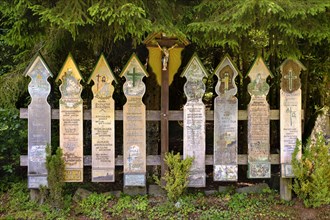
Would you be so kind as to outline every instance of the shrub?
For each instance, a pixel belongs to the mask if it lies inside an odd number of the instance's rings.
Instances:
[[[155,177],[155,179],[156,183],[164,189],[167,193],[169,200],[173,201],[177,201],[178,199],[184,192],[187,187],[188,183],[189,171],[191,167],[194,158],[188,157],[185,159],[181,160],[180,154],[178,152],[176,155],[172,152],[170,153],[166,153],[165,158],[164,160],[168,167],[168,169],[165,174],[165,176],[161,179],[165,181],[165,186],[162,186],[162,184],[159,178]]]
[[[62,152],[61,148],[58,147],[55,154],[53,156],[51,153],[51,147],[47,145],[46,169],[47,167],[48,174],[48,178],[49,200],[53,207],[58,208],[62,208],[64,205],[64,197],[63,188],[65,183],[64,182],[64,172],[65,164],[62,156]]]
[[[301,160],[297,159],[296,157],[298,153],[301,143],[297,143],[297,145],[293,153],[292,158],[293,171],[296,178],[294,180],[292,188],[299,198],[303,200],[305,206],[310,207],[318,207],[325,204],[330,204],[330,161],[329,146],[325,144],[325,140],[323,134],[317,134],[316,141],[313,145],[310,140],[308,142],[303,152]]]

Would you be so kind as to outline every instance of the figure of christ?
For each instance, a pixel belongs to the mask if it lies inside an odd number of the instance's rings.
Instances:
[[[162,70],[165,71],[167,70],[168,62],[169,60],[170,50],[176,47],[177,46],[179,45],[176,44],[169,48],[169,49],[164,46],[165,47],[161,47],[157,42],[158,47],[162,52],[163,54],[162,59],[162,63],[163,67]]]

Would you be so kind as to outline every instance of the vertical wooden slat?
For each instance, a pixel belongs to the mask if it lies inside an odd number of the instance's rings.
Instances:
[[[292,178],[280,178],[280,198],[284,200],[289,201],[292,199],[292,194],[291,187],[290,187],[292,183]]]
[[[168,152],[169,148],[169,133],[168,124],[169,104],[169,72],[168,67],[166,70],[162,70],[161,83],[161,176],[163,177],[165,176],[165,172],[167,169],[167,167],[164,161],[165,157],[165,153]]]

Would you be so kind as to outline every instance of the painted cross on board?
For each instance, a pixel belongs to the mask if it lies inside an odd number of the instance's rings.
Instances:
[[[223,82],[225,83],[225,85],[224,91],[227,91],[229,87],[229,74],[226,72],[224,75],[226,76],[220,81]]]
[[[143,73],[141,73],[135,72],[135,68],[133,68],[133,72],[131,73],[127,72],[127,76],[132,78],[133,83],[133,87],[135,87],[135,82],[138,78],[136,77],[141,76],[139,75]]]
[[[293,80],[298,78],[296,77],[298,76],[295,76],[291,68],[289,71],[289,74],[285,76],[284,75],[284,79],[288,79],[289,81],[289,91],[292,91],[293,87],[292,89],[293,85]]]
[[[96,77],[97,77],[97,92],[99,89],[99,85],[100,77],[101,77],[99,73]]]

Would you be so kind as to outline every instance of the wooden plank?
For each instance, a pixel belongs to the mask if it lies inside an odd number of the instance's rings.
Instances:
[[[292,179],[290,178],[280,178],[280,198],[284,200],[289,201],[292,199],[292,191],[290,186],[292,183]]]
[[[147,110],[146,120],[149,121],[160,121],[161,119],[161,111],[155,110]],[[168,111],[168,120],[171,121],[183,121],[183,111],[177,110],[178,111],[171,110],[173,111]],[[279,110],[275,109],[277,110],[270,110],[270,120],[279,120],[280,118],[280,114]],[[247,120],[247,111],[245,110],[239,110],[238,113],[238,120]],[[20,111],[20,118],[23,119],[27,119],[28,117],[28,109],[26,108],[21,108]],[[123,119],[123,111],[121,110],[116,110],[115,113],[115,120],[122,121]],[[91,120],[91,110],[87,109],[89,110],[84,110],[83,115],[84,120]],[[57,120],[59,119],[59,110],[57,109],[52,109],[52,119]],[[206,111],[206,120],[208,121],[212,121],[214,120],[213,115],[213,111]],[[304,115],[302,109],[302,120],[304,120]]]
[[[161,156],[159,155],[148,155],[147,158],[147,164],[148,166],[152,166],[161,165]],[[238,164],[241,165],[247,165],[247,154],[239,154],[238,157]],[[276,165],[280,162],[279,158],[279,154],[271,154],[270,157],[270,161],[272,165]],[[20,166],[27,166],[28,162],[28,156],[26,155],[21,155],[20,158]],[[85,155],[84,158],[84,166],[91,166],[92,162],[91,155]],[[115,165],[118,166],[123,166],[123,157],[122,155],[118,155],[115,159]],[[206,155],[205,162],[206,165],[213,165],[213,155]]]
[[[164,161],[165,157],[165,155],[169,150],[169,127],[168,123],[169,119],[168,120],[169,110],[169,70],[168,68],[166,69],[162,69],[161,84],[161,132],[160,136],[161,140],[161,162],[160,160],[161,166],[161,177],[165,177],[165,173],[168,168],[165,163]],[[165,182],[162,182],[162,185],[165,185]]]

